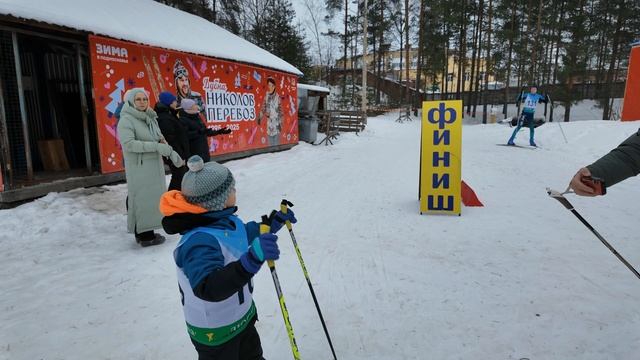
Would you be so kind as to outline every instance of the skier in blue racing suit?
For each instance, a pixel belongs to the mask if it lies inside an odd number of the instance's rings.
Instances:
[[[528,122],[530,130],[530,138],[529,142],[531,146],[536,146],[534,139],[534,116],[537,104],[540,103],[547,103],[549,100],[548,96],[537,94],[537,86],[531,86],[529,93],[521,93],[515,102],[521,101],[525,104],[516,127],[507,143],[509,145],[515,145],[514,141],[518,132],[525,123]]]

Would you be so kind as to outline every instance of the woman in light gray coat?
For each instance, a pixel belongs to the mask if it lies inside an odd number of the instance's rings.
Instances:
[[[125,95],[125,100],[117,127],[118,136],[123,151],[128,194],[127,203],[127,215],[128,231],[135,234],[136,240],[141,246],[157,245],[164,242],[164,237],[152,231],[161,227],[162,216],[159,211],[159,199],[166,190],[165,174],[162,156],[169,158],[176,167],[184,166],[184,161],[166,142],[159,128],[155,111],[151,109],[146,91],[142,88],[135,88],[128,91]]]

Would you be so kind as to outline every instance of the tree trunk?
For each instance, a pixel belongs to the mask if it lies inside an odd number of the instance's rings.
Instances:
[[[556,37],[556,51],[554,63],[553,80],[552,84],[556,84],[557,79],[558,65],[559,59],[560,49],[562,42],[562,24],[564,19],[565,11],[565,1],[562,1],[561,4],[559,15],[558,27]]]
[[[456,99],[461,100],[461,91],[464,91],[464,71],[466,56],[466,8],[467,0],[463,0],[461,15],[460,30],[459,38],[458,59],[458,72],[456,94]]]
[[[372,53],[373,64],[372,73],[376,75],[377,65],[377,64],[379,60],[379,45],[377,41],[376,32],[378,30],[376,30],[379,25],[378,23],[376,26],[372,26],[373,30],[371,39],[372,39],[373,52]],[[376,77],[375,88],[377,89],[379,86],[379,77]],[[380,102],[376,102],[377,105]]]
[[[528,69],[526,67],[528,62],[530,62],[529,44],[529,36],[526,35],[530,33],[531,28],[532,14],[532,0],[528,0],[527,2],[526,15],[527,13],[526,31],[522,31],[523,36],[521,38],[523,43],[523,47],[520,56],[521,60],[520,64],[521,64],[520,74],[522,79],[524,77],[524,82],[531,84],[533,77],[531,69],[532,69],[532,64],[530,63]]]
[[[404,57],[402,49],[404,49],[404,40],[403,35],[404,37],[404,30],[400,35],[400,50],[399,52],[400,56],[399,71],[398,80],[400,85],[402,85],[403,74],[404,64],[403,59],[404,61]]]
[[[405,0],[405,44],[406,52],[405,54],[407,66],[405,70],[406,80],[406,94],[405,100],[407,105],[409,105],[411,100],[410,99],[410,87],[409,89],[410,83],[409,73],[410,65],[410,55],[409,32],[409,1]]]
[[[540,33],[541,20],[542,14],[542,0],[539,0],[538,14],[537,20],[536,31],[534,39],[535,39],[532,51],[531,60],[531,64],[530,73],[531,71],[530,82],[533,83],[537,83],[538,77],[536,70],[537,52],[539,45],[540,41],[539,37]]]
[[[544,67],[542,81],[543,84],[549,84],[550,76],[550,67],[549,65],[551,61],[551,43],[552,43],[550,34],[552,33],[552,27],[550,23],[549,26],[545,27],[544,36],[545,40],[544,49]],[[556,10],[552,7],[552,11]]]
[[[469,114],[471,113],[472,102],[473,98],[472,93],[474,89],[475,79],[476,62],[477,52],[477,44],[479,35],[480,23],[480,15],[476,14],[476,20],[474,24],[472,40],[472,57],[471,64],[470,81],[469,90],[467,93],[467,108],[466,113]]]
[[[597,71],[596,80],[598,93],[602,93],[602,84],[605,77],[605,69],[606,57],[608,53],[608,27],[605,26],[601,31],[599,39],[599,49],[597,57],[597,63],[596,67]],[[611,24],[611,16],[609,6],[610,2],[605,2],[605,7],[604,11],[605,15],[604,24]]]
[[[347,49],[348,45],[347,41],[348,35],[348,0],[345,0],[345,5],[344,3],[345,8],[344,29],[344,48],[343,59],[344,69],[342,81],[342,96],[344,97],[346,94],[346,80],[347,74],[346,70],[347,60]]]
[[[483,124],[487,124],[487,101],[486,97],[488,89],[489,75],[492,71],[491,62],[491,42],[493,14],[492,1],[493,0],[489,0],[489,5],[488,3],[489,11],[488,25],[487,42],[486,50],[485,69],[484,96],[485,100],[483,104]]]
[[[625,22],[624,13],[624,9],[618,9],[618,14],[616,24],[616,29],[614,35],[612,47],[611,58],[608,71],[607,72],[606,81],[605,102],[603,110],[603,120],[609,120],[611,115],[611,109],[609,101],[611,97],[611,91],[613,79],[614,74],[618,56],[620,51],[619,50],[620,34]]]
[[[352,81],[351,92],[351,97],[352,101],[355,101],[356,94],[356,90],[355,86],[356,82],[356,70],[354,64],[354,59],[356,55],[358,43],[357,28],[359,27],[356,25],[356,30],[355,30],[352,38],[354,43],[351,47],[351,67],[352,73],[351,77]],[[356,17],[356,24],[360,24],[359,23],[359,17]]]
[[[510,98],[509,90],[510,86],[511,70],[512,66],[513,52],[513,46],[515,34],[515,21],[516,7],[513,5],[511,13],[511,25],[509,41],[509,45],[507,65],[507,70],[505,92],[505,96],[504,100],[503,113],[506,118],[507,116],[508,110],[508,105]]]
[[[444,56],[444,72],[443,87],[441,90],[441,98],[447,94],[448,94],[449,90],[449,76],[448,78],[449,71],[448,73],[449,67],[449,38],[447,35],[445,43]],[[448,34],[448,29],[446,25],[445,26],[445,34]]]
[[[472,117],[474,117],[475,119],[480,90],[480,71],[482,68],[482,50],[483,38],[484,34],[483,31],[484,9],[484,0],[480,0],[479,4],[480,10],[478,25],[479,25],[478,32],[478,45],[477,43],[478,52],[476,78],[473,80],[475,85],[473,95],[473,104]],[[485,63],[486,65],[486,58]]]
[[[425,15],[424,6],[425,0],[421,0],[420,3],[419,28],[418,51],[418,55],[416,81],[416,89],[414,103],[415,109],[419,108],[422,99],[420,91],[422,87],[421,80],[424,45],[424,35],[426,25],[425,24]]]
[[[567,56],[568,62],[563,66],[569,66],[571,70],[568,75],[566,86],[566,90],[567,98],[565,102],[565,109],[564,121],[569,123],[570,119],[570,113],[573,101],[573,97],[574,77],[576,73],[575,67],[579,60],[578,45],[577,43],[583,39],[577,39],[574,35],[571,39],[572,43],[567,51]],[[579,5],[579,12],[581,16],[584,9],[584,4],[583,0],[580,0]]]
[[[381,68],[384,63],[384,46],[383,48],[384,42],[384,31],[385,31],[384,27],[380,27],[379,34],[380,38],[379,39],[379,44],[380,54],[377,65],[376,92],[376,103],[380,104],[381,96],[380,86],[381,87],[380,81],[382,74]],[[381,0],[380,7],[380,21],[384,23],[384,4]]]

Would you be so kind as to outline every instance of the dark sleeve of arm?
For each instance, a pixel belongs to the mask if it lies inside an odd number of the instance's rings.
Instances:
[[[206,301],[221,301],[233,295],[242,289],[250,280],[252,275],[244,269],[239,261],[235,261],[230,263],[222,268],[211,273],[193,289],[195,295],[200,298]]]
[[[187,244],[185,244],[178,254],[177,263],[182,269],[192,285],[194,293],[196,296],[206,301],[221,301],[231,296],[241,290],[250,280],[252,275],[243,268],[239,261],[232,262],[224,266],[224,257],[217,241],[207,234],[194,234]]]
[[[599,178],[604,180],[606,186],[611,186],[630,177],[640,174],[640,132],[631,136],[616,148],[606,155],[587,167],[590,171],[593,177]]]
[[[175,133],[173,125],[168,121],[171,121],[163,117],[158,117],[158,124],[160,128],[162,134],[165,138],[169,145],[174,146],[175,142]]]
[[[206,136],[210,137],[219,135],[220,133],[221,135],[221,130],[214,130],[210,128],[206,127],[205,130],[205,132]]]
[[[193,126],[192,125],[189,120],[183,120],[183,124],[184,124],[187,131],[187,135],[189,140],[193,140],[198,138],[199,136],[198,130],[197,127]]]

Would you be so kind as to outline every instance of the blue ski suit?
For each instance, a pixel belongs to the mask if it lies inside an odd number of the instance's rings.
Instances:
[[[507,144],[514,144],[514,140],[518,132],[526,121],[530,122],[529,123],[530,133],[530,145],[535,147],[534,136],[535,131],[534,128],[534,116],[537,104],[540,103],[548,103],[548,97],[538,94],[525,93],[521,93],[516,100],[516,102],[521,101],[524,103],[524,107],[520,116],[518,123],[511,136]]]

